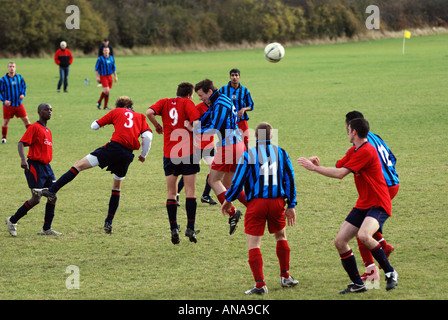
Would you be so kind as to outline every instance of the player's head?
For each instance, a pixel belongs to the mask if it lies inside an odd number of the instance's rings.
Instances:
[[[103,50],[103,55],[106,57],[108,57],[110,53],[110,51],[109,47],[104,47]]]
[[[234,68],[230,70],[229,75],[232,76],[232,74],[238,74],[236,75],[240,76],[240,70],[236,68]]]
[[[187,98],[192,98],[194,91],[194,85],[188,82],[182,82],[178,85],[176,94],[178,97]]]
[[[255,133],[256,140],[262,141],[263,140],[268,140],[272,139],[272,134],[273,128],[269,123],[265,122],[262,122],[258,124],[256,128]]]
[[[364,118],[363,114],[361,112],[357,111],[351,111],[346,114],[346,120],[345,120],[347,124],[352,120],[358,118]]]
[[[60,47],[63,51],[67,46],[67,43],[65,41],[61,41],[60,43]]]
[[[213,83],[213,81],[209,79],[204,79],[195,85],[195,91],[198,95],[199,99],[205,103],[205,104],[210,105],[210,97],[217,89]]]
[[[10,61],[8,64],[8,72],[10,75],[14,75],[16,71],[16,65],[14,61]]]
[[[40,120],[45,120],[45,121],[50,119],[52,114],[52,107],[50,104],[46,103],[42,103],[38,106],[37,111],[40,117]]]
[[[132,110],[133,104],[133,102],[131,98],[126,96],[122,96],[118,98],[115,103],[116,108],[127,108]]]
[[[366,138],[368,133],[370,129],[369,123],[366,119],[362,118],[351,119],[348,125],[349,126],[348,131],[349,135],[355,131],[356,131],[358,137],[362,139]]]
[[[239,70],[235,68],[231,70],[230,71],[230,79],[233,84],[238,85],[238,84],[240,80],[240,70]]]

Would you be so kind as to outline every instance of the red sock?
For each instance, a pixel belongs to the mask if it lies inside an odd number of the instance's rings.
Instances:
[[[281,241],[277,241],[276,251],[280,266],[280,276],[282,277],[289,278],[289,272],[290,252],[290,248],[288,244],[287,240],[279,240]]]
[[[107,108],[109,99],[109,95],[105,95],[105,103],[104,108]]]
[[[238,198],[239,202],[241,202],[246,208],[247,206],[247,202],[244,190],[242,190]]]
[[[358,246],[361,256],[365,266],[366,267],[372,264],[374,264],[374,260],[370,250],[357,238]]]
[[[374,239],[378,241],[381,245],[383,249],[384,251],[385,249],[388,245],[388,244],[380,232],[376,232],[373,236]]]
[[[222,192],[221,194],[217,195],[218,201],[222,204],[224,203],[225,199],[225,195],[226,191]],[[231,217],[235,214],[235,209],[232,205],[232,210],[229,214],[230,218]]]
[[[98,103],[102,104],[101,103],[102,100],[105,96],[104,91],[103,93],[102,91],[99,101],[98,99]]]
[[[6,139],[7,137],[7,135],[8,127],[6,127],[2,126],[2,138]]]
[[[259,288],[263,287],[265,284],[263,272],[263,261],[260,249],[259,248],[249,249],[249,265],[253,274],[254,279],[256,283],[256,287]]]

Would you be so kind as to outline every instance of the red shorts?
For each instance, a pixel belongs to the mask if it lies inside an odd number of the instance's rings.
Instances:
[[[239,122],[237,122],[238,127],[241,131],[243,136],[244,143],[247,144],[249,143],[249,129],[247,120],[242,120]]]
[[[388,187],[391,200],[395,197],[398,192],[399,188],[399,184],[396,185]]]
[[[3,105],[3,118],[6,119],[11,119],[15,116],[19,118],[23,118],[27,117],[27,113],[25,108],[22,103],[21,105],[17,107],[7,106]]]
[[[106,87],[112,88],[113,82],[113,80],[112,75],[100,75],[100,81],[102,85],[103,88]]]
[[[217,171],[230,172],[235,172],[239,159],[243,154],[245,150],[245,146],[243,142],[239,142],[239,143],[231,145],[227,145],[223,147],[218,147],[212,164],[210,168]]]
[[[267,222],[269,233],[273,234],[281,230],[286,227],[285,207],[286,201],[282,198],[271,198],[267,199],[261,198],[254,198],[248,202],[245,217],[245,233],[249,235],[258,236],[263,236],[264,234],[266,223]]]

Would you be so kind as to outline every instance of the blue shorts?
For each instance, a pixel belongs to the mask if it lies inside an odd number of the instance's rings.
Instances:
[[[197,158],[193,155],[190,156],[185,158],[169,158],[163,157],[165,176],[174,175],[174,176],[185,175],[190,175],[197,174],[200,170],[200,166]]]
[[[122,179],[126,176],[129,166],[134,159],[134,155],[131,150],[114,141],[111,141],[105,145],[90,153],[98,158],[99,168],[103,168],[107,167],[107,171],[109,171]]]
[[[37,188],[48,188],[56,181],[55,176],[51,167],[50,164],[46,165],[38,161],[28,159],[27,161],[29,166],[29,170],[25,170],[24,172],[30,189]]]
[[[382,228],[384,223],[389,216],[383,208],[379,207],[374,207],[367,209],[363,209],[353,208],[346,218],[345,220],[354,226],[360,228],[366,216],[367,217],[371,217],[377,220],[379,224],[379,229],[378,231],[382,232]]]

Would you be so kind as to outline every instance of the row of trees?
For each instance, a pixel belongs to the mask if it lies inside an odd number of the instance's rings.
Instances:
[[[54,52],[62,38],[68,42],[71,48],[77,48],[89,53],[95,51],[102,38],[109,37],[113,45],[128,48],[149,46],[158,47],[187,47],[191,45],[213,45],[223,43],[233,44],[275,41],[285,42],[319,38],[351,37],[366,32],[365,21],[369,14],[365,12],[367,6],[374,4],[379,7],[381,14],[381,30],[400,30],[404,28],[416,28],[432,26],[448,26],[448,7],[445,0],[290,0],[115,0],[19,0],[0,0],[0,53],[32,55],[44,52]],[[67,23],[77,18],[79,18],[79,29],[67,29]],[[72,12],[66,13],[66,8],[71,5],[79,7],[79,16]]]

